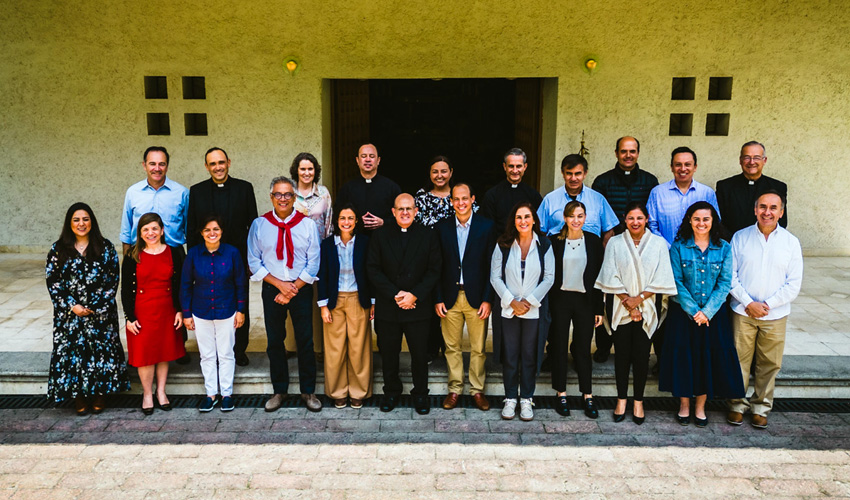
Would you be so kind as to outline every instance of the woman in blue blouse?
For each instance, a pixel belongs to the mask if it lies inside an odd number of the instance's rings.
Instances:
[[[189,249],[182,271],[181,301],[185,327],[195,330],[200,356],[200,361],[207,396],[198,408],[202,412],[210,412],[218,402],[217,395],[221,395],[221,411],[230,411],[234,409],[232,390],[235,366],[234,347],[236,329],[244,323],[244,313],[248,289],[247,279],[241,256],[235,247],[221,242],[222,232],[220,220],[217,216],[206,217],[200,232],[204,242]]]
[[[721,239],[722,228],[718,214],[709,203],[701,201],[692,205],[686,212],[675,241],[670,249],[671,263],[678,294],[672,298],[667,321],[667,334],[661,359],[659,390],[670,392],[681,400],[676,420],[683,425],[690,423],[690,398],[695,396],[694,421],[698,427],[705,427],[708,422],[705,411],[705,403],[708,398],[743,398],[744,390],[740,367],[727,310],[726,299],[731,287],[733,262],[730,244]]]

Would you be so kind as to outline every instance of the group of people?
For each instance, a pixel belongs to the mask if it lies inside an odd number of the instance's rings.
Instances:
[[[360,176],[340,187],[335,202],[320,181],[321,167],[313,155],[301,152],[292,163],[289,176],[274,177],[268,186],[271,210],[259,216],[252,184],[230,176],[230,159],[222,148],[211,148],[203,158],[210,178],[187,189],[167,177],[169,153],[153,146],[144,152],[145,179],[127,189],[120,233],[125,255],[120,273],[129,364],[138,368],[144,413],[171,409],[165,389],[169,361],[187,362],[185,329],[195,330],[206,394],[199,411],[231,410],[235,365],[247,366],[248,280],[262,282],[262,298],[273,394],[265,404],[266,411],[276,411],[289,395],[288,351],[296,351],[301,398],[311,412],[323,409],[316,395],[317,363],[323,362],[325,393],[337,408],[359,408],[372,394],[372,322],[376,331],[384,382],[381,411],[393,411],[402,393],[398,359],[405,340],[410,354],[414,408],[418,414],[428,414],[428,364],[441,350],[448,365],[448,393],[441,407],[455,409],[464,388],[463,340],[465,327],[471,347],[468,377],[473,402],[482,411],[491,408],[485,393],[485,343],[492,312],[493,355],[505,372],[502,418],[531,420],[537,375],[548,355],[558,414],[570,415],[566,390],[569,354],[573,356],[585,416],[598,418],[592,390],[592,360],[605,361],[614,345],[618,400],[612,418],[623,422],[627,410],[630,371],[633,377],[632,421],[644,422],[643,398],[653,345],[658,359],[660,389],[681,398],[676,420],[686,426],[693,417],[697,426],[706,426],[705,403],[708,398],[730,399],[729,423],[739,425],[748,411],[755,427],[765,428],[784,346],[785,321],[803,280],[800,242],[784,228],[786,185],[761,173],[767,159],[763,145],[749,141],[740,152],[741,174],[719,182],[716,191],[696,181],[697,154],[683,146],[671,154],[672,180],[663,184],[637,164],[641,146],[633,136],[616,140],[616,165],[586,187],[587,159],[577,154],[566,155],[560,166],[565,185],[544,196],[522,181],[528,163],[524,151],[514,148],[504,155],[505,178],[478,201],[470,184],[453,181],[451,160],[439,155],[429,163],[429,185],[411,196],[378,172],[380,157],[374,144],[361,145],[356,158]],[[69,208],[61,235],[47,257],[47,282],[54,305],[54,345],[48,392],[56,402],[74,398],[78,414],[104,411],[106,395],[130,388],[118,332],[118,254],[102,235],[91,207],[79,202]],[[755,366],[754,395],[745,398],[752,362]],[[597,352],[590,355],[595,330]]]

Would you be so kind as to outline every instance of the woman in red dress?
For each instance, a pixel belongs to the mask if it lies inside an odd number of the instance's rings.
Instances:
[[[137,368],[143,391],[142,410],[145,415],[152,415],[155,402],[162,410],[169,411],[171,407],[165,389],[169,362],[186,355],[181,334],[182,316],[179,300],[180,278],[182,267],[182,253],[168,246],[164,241],[163,222],[157,213],[146,213],[139,219],[136,242],[125,255],[122,267],[122,298],[126,320],[126,331],[128,351],[128,364]],[[156,402],[153,396],[152,383],[156,375]]]

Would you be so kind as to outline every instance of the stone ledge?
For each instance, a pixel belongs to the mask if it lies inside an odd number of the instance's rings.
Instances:
[[[850,398],[850,368],[846,357],[789,355],[785,357],[776,384],[776,397],[795,398],[842,399]],[[0,395],[21,394],[45,394],[46,390],[50,352],[0,352]],[[235,392],[243,394],[262,394],[271,392],[268,358],[264,352],[250,352],[251,364],[247,367],[237,367],[234,384]],[[193,362],[186,366],[171,363],[168,391],[175,394],[201,394],[205,391],[196,353],[191,353]],[[601,396],[616,396],[613,356],[605,364],[594,363],[594,394]],[[445,394],[447,373],[444,358],[429,365],[429,388],[432,394]],[[503,394],[501,365],[488,360],[485,392],[489,394]],[[405,392],[409,391],[411,383],[409,354],[403,353],[401,357],[401,369]],[[552,395],[550,373],[542,373],[538,378],[536,393],[543,395]],[[374,394],[382,394],[381,357],[375,354]],[[297,391],[298,374],[296,359],[290,359],[290,390]],[[651,376],[645,394],[649,397],[670,395],[658,391],[656,378]],[[571,370],[568,376],[568,392],[577,394],[576,374]],[[131,368],[132,388],[131,393],[140,393],[140,388],[135,370]],[[317,382],[317,392],[323,393],[323,373],[320,367]],[[468,364],[468,354],[464,357]]]

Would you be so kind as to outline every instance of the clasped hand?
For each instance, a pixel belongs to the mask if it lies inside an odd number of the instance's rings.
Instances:
[[[532,305],[525,299],[519,300],[512,300],[510,305],[516,317],[517,316],[521,316],[527,313],[531,309]]]
[[[275,298],[275,302],[281,305],[289,304],[289,302],[299,291],[298,287],[296,286],[294,282],[281,282],[277,287],[280,292]]]
[[[394,298],[397,304],[401,309],[408,310],[416,308],[416,303],[417,297],[411,293],[402,290],[398,292]]]

